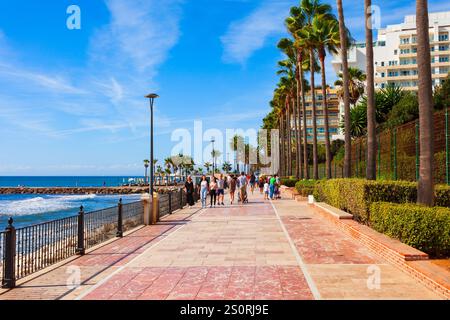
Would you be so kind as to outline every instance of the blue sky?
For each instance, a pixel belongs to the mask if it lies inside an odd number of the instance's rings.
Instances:
[[[299,1],[277,0],[54,0],[30,1],[19,0],[0,2],[0,175],[134,175],[142,173],[142,159],[148,158],[149,146],[148,102],[142,97],[153,90],[160,95],[155,108],[155,157],[161,160],[169,155],[176,142],[171,141],[171,133],[179,127],[192,131],[194,120],[203,120],[203,129],[259,128],[262,118],[269,110],[268,103],[277,80],[276,63],[282,56],[275,46],[279,38],[285,35],[283,21],[292,5]],[[402,22],[404,14],[414,14],[415,1],[372,1],[381,7],[381,26]],[[356,39],[364,40],[363,1],[344,1],[347,24]],[[67,7],[74,4],[81,8],[81,30],[70,30],[66,28]],[[440,1],[429,0],[430,11],[450,10],[450,5]],[[328,77],[332,82],[335,76],[328,65]]]

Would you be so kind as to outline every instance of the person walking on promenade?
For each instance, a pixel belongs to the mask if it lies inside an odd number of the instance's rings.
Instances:
[[[200,197],[201,195],[202,208],[206,208],[206,201],[209,190],[209,184],[207,179],[205,175],[203,175],[202,178],[202,180],[200,184]]]
[[[245,198],[246,200],[247,184],[248,186],[247,178],[244,172],[241,172],[241,176],[238,178],[237,182],[239,189],[239,201],[244,202]]]
[[[230,180],[229,184],[230,190],[230,203],[233,204],[235,196],[236,187],[237,181],[236,177],[233,175]]]
[[[272,201],[274,197],[275,187],[276,179],[275,177],[271,177],[269,181],[269,197]]]
[[[253,194],[256,182],[256,177],[253,172],[252,173],[249,180],[251,181],[249,181],[250,183],[251,193]]]
[[[187,197],[187,203],[190,205],[188,206],[193,206],[194,204],[194,184],[192,180],[191,176],[188,176],[187,180],[185,184],[186,193]]]
[[[269,184],[266,180],[265,183],[263,180],[264,185],[263,186],[264,196],[264,200],[269,200]]]
[[[219,178],[217,182],[217,191],[218,201],[218,205],[224,205],[224,197],[225,181],[223,175],[224,174],[220,174]]]
[[[260,177],[258,181],[258,185],[260,192],[260,194],[263,194],[264,190],[264,188],[265,182],[263,177]]]
[[[216,176],[212,176],[211,178],[210,189],[210,209],[214,204],[214,208],[216,205],[217,194],[218,190],[217,185],[217,181],[215,177]]]

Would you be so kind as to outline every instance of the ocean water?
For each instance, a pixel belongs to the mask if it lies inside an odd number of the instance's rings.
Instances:
[[[128,183],[128,179],[142,179],[145,177],[137,176],[65,176],[42,176],[28,177],[6,176],[0,176],[0,187],[16,187],[20,186],[31,187],[91,187],[112,186],[119,186]]]
[[[121,197],[124,203],[139,201],[141,195],[96,195],[92,194],[84,195],[39,195],[22,194],[18,195],[0,195],[0,231],[6,227],[8,218],[12,217],[16,228],[74,215],[78,213],[81,205],[83,205],[85,212],[93,211],[114,206],[116,206]],[[78,186],[80,187],[103,186],[104,181],[106,186],[118,186],[123,184],[123,181],[128,181],[128,177],[0,177],[0,186],[9,186],[50,187],[73,187]]]

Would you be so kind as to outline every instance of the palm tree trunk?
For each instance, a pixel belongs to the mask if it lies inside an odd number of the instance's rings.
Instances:
[[[314,51],[311,47],[310,52],[310,65],[311,89],[312,107],[312,111],[313,133],[313,178],[317,180],[319,177],[318,164],[317,141],[317,131],[316,114],[315,91],[315,84],[314,55]]]
[[[297,113],[296,100],[298,99],[292,99],[293,118],[294,122],[294,128],[295,148],[295,163],[294,174],[297,180],[298,178],[299,180],[299,167],[298,148],[298,128]]]
[[[428,206],[432,206],[434,201],[433,160],[434,156],[434,139],[432,105],[432,87],[431,62],[429,36],[429,27],[428,4],[428,0],[416,0],[416,14],[417,36],[417,58],[419,86],[418,96],[419,100],[419,114],[420,136],[420,164],[419,171],[418,194],[417,202]]]
[[[296,86],[296,120],[295,124],[296,140],[296,144],[297,158],[296,165],[297,163],[296,172],[297,172],[296,177],[298,179],[303,176],[302,171],[302,158],[301,141],[301,137],[302,135],[300,130],[301,128],[301,122],[300,113],[301,115],[300,106],[300,88],[299,73],[297,73]]]
[[[309,179],[308,160],[308,151],[307,147],[308,143],[307,138],[307,128],[306,109],[305,96],[305,92],[303,84],[303,72],[302,65],[303,63],[301,50],[299,50],[298,57],[298,62],[297,62],[299,70],[299,78],[301,95],[302,103],[303,128],[303,164],[304,174],[303,176],[305,179]]]
[[[290,176],[292,175],[292,157],[291,138],[292,138],[291,133],[292,132],[291,127],[291,115],[290,100],[288,97],[286,100],[287,115],[286,120],[287,140],[287,159],[288,163],[287,170],[287,175]]]
[[[327,179],[331,179],[331,152],[329,132],[329,118],[328,114],[327,93],[326,83],[325,62],[325,52],[322,48],[319,52],[319,57],[321,65],[322,86],[323,104],[324,123],[325,129],[325,137],[326,159],[326,175]]]
[[[343,89],[344,111],[345,133],[345,145],[344,168],[344,177],[347,178],[351,177],[351,125],[350,118],[349,85],[348,63],[347,44],[347,34],[345,24],[343,8],[342,4],[342,0],[337,0],[337,4],[340,36],[341,48],[342,71],[343,75]]]
[[[280,176],[284,176],[285,174],[285,165],[286,165],[284,148],[285,142],[284,122],[284,112],[281,113],[280,124],[280,133],[279,138],[280,136],[280,140],[279,147],[281,156],[280,159],[281,159],[280,164]]]
[[[376,180],[376,155],[377,151],[376,136],[375,104],[374,95],[374,73],[373,50],[373,38],[371,21],[372,17],[371,0],[365,0],[365,16],[366,24],[365,28],[366,38],[366,54],[367,92],[367,153],[366,174],[366,178],[370,180]]]

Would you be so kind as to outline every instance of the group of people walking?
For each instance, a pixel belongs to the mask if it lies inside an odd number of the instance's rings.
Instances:
[[[234,175],[232,174],[225,176],[221,173],[218,178],[215,175],[211,176],[209,180],[205,175],[202,176],[200,183],[196,186],[193,181],[191,176],[188,177],[185,186],[187,197],[187,202],[190,206],[194,206],[194,194],[196,190],[199,193],[203,208],[207,208],[207,199],[210,198],[209,207],[224,206],[225,189],[229,189],[230,204],[235,203],[236,191],[238,192],[237,197],[237,202],[245,203],[248,201],[247,192],[248,187],[250,187],[250,193],[254,193],[255,188],[259,188],[262,195],[264,192],[264,199],[277,199],[279,196],[279,180],[278,176],[257,178],[253,173],[247,176],[243,171],[240,175]]]

